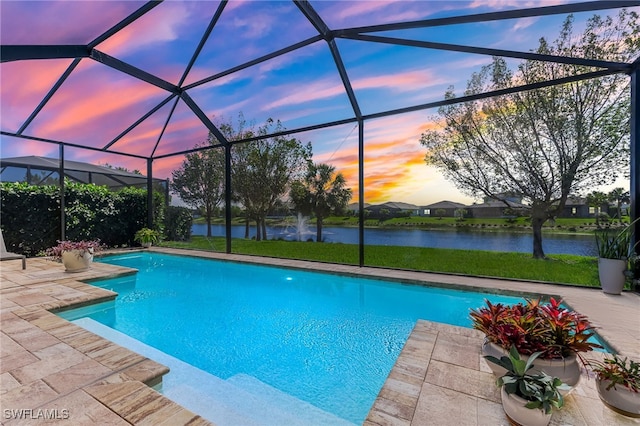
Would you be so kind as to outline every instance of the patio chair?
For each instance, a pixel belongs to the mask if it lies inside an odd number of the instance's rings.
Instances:
[[[0,244],[1,242],[0,251],[0,261],[9,260],[13,260],[22,259],[22,270],[26,269],[26,256],[19,254],[6,251],[6,246],[4,240],[1,229],[0,230]]]

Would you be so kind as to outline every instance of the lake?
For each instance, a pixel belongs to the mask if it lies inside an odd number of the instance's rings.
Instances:
[[[381,228],[365,228],[364,236],[366,245],[404,246],[461,249],[475,249],[495,251],[531,253],[532,249],[532,235],[528,233],[518,233],[482,231],[454,230],[430,230],[401,228],[397,229]],[[586,256],[597,256],[597,250],[593,236],[587,235],[570,235],[551,234],[543,236],[543,248],[546,254],[570,254]],[[350,227],[323,227],[323,240],[328,243],[358,244],[358,228]],[[303,240],[316,239],[315,227],[304,228],[299,238],[296,227],[267,227],[268,239]],[[232,238],[244,238],[245,225],[233,225],[232,230]],[[192,228],[192,235],[206,235],[206,224],[194,224]],[[211,225],[212,236],[225,236],[225,225]],[[250,227],[250,235],[255,237],[255,227]]]

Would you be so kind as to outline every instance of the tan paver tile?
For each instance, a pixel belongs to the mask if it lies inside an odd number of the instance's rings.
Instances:
[[[85,361],[72,366],[66,369],[44,377],[43,380],[53,389],[62,394],[67,393],[75,389],[79,389],[88,384],[92,383],[113,373],[112,370],[91,359]]]
[[[169,372],[169,368],[152,360],[147,359],[124,370],[122,373],[133,380],[136,380],[146,384],[149,386],[153,386],[161,380],[162,376]]]
[[[24,350],[22,347],[7,335],[4,333],[0,333],[0,357],[6,356],[16,352],[17,351]]]
[[[481,340],[474,337],[470,337],[459,335],[440,332],[438,336],[432,357],[433,359],[454,364],[472,369],[479,369],[479,359],[481,355]]]
[[[36,327],[31,325],[27,322],[28,326],[20,328],[19,330],[9,331],[5,330],[3,325],[3,331],[9,335],[10,337],[24,348],[28,350],[36,350],[60,343],[58,339]]]
[[[509,426],[509,421],[505,414],[501,403],[485,400],[478,398],[477,401],[478,409],[477,407],[478,423],[477,421],[478,426],[489,425],[502,425]]]
[[[377,397],[374,403],[374,411],[377,413],[384,413],[390,416],[403,420],[410,421],[414,416],[415,407],[402,404],[400,401],[389,400],[385,398]],[[371,420],[375,422],[377,420]],[[371,412],[370,415],[371,418]]]
[[[496,402],[500,402],[499,390],[495,385],[494,375],[438,361],[432,359],[427,373],[426,382],[442,387],[447,388],[461,392],[471,396],[478,397]]]
[[[2,409],[25,409],[34,408],[54,399],[57,398],[58,394],[41,380],[37,380],[12,389],[2,395]]]
[[[411,375],[424,380],[425,375],[426,375],[428,363],[424,362],[415,361],[407,357],[402,357],[396,361],[394,368],[400,372],[404,374]]]
[[[18,296],[11,297],[11,300],[15,303],[21,306],[38,305],[44,303],[48,303],[55,302],[56,299],[48,295],[35,292],[29,293],[24,293]]]
[[[37,357],[33,355],[29,352],[21,348],[8,355],[4,356],[0,359],[0,373],[3,373],[15,370],[39,361]]]
[[[38,408],[47,412],[51,415],[56,415],[58,419],[45,420],[41,418],[36,421],[26,419],[22,421],[16,421],[7,423],[12,426],[25,425],[49,425],[54,424],[64,426],[72,425],[75,426],[126,426],[130,424],[93,398],[81,390],[78,390],[74,392],[47,403]]]
[[[135,423],[139,426],[158,426],[163,424],[168,425],[184,424],[195,419],[197,415],[187,410],[175,403],[169,401],[170,403],[149,414]]]
[[[405,395],[407,395],[416,399],[419,395],[422,385],[422,381],[412,383],[408,383],[400,379],[389,377],[384,384],[382,389],[387,389]]]
[[[418,401],[414,418],[411,425],[439,425],[478,426],[477,398],[457,391],[425,383],[422,388]]]
[[[123,397],[113,401],[109,404],[109,408],[113,410],[122,416],[128,421],[135,424],[157,411],[174,403],[148,387],[139,382],[129,382],[138,384],[139,386],[135,391]]]
[[[389,400],[397,401],[403,405],[410,406],[415,406],[418,400],[419,392],[415,394],[412,393],[410,394],[402,392],[399,392],[388,387],[383,387],[379,393],[377,397],[383,398]]]
[[[5,393],[13,389],[20,387],[22,385],[9,373],[2,373],[0,376],[0,395]]]
[[[402,419],[389,414],[379,410],[376,408],[370,411],[364,425],[373,426],[373,425],[386,426],[409,426],[411,423],[411,421],[406,419]]]
[[[113,350],[94,357],[94,359],[109,368],[116,370],[120,370],[134,365],[146,359],[146,358],[131,351],[125,348],[118,347]]]
[[[139,387],[139,383],[123,381],[116,375],[113,375],[101,382],[84,387],[83,390],[104,404],[108,406],[115,401],[123,397],[125,397],[136,391]],[[119,380],[116,382],[112,382],[112,380]]]
[[[88,359],[85,355],[62,343],[46,348],[35,354],[42,359],[40,360],[11,371],[13,376],[22,383],[26,383],[49,376],[70,367],[81,363]]]

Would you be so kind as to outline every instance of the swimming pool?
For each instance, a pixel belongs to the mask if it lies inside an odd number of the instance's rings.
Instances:
[[[136,268],[140,271],[135,275],[91,283],[118,292],[117,301],[59,314],[70,320],[86,317],[105,325],[248,392],[270,397],[269,405],[298,400],[352,423],[361,425],[418,318],[469,327],[468,310],[484,305],[484,299],[490,297],[493,302],[518,303],[522,298],[404,284],[330,274],[196,258],[142,252],[101,258],[103,262]],[[224,426],[224,419],[208,417],[215,422]],[[265,417],[255,423],[273,424]]]

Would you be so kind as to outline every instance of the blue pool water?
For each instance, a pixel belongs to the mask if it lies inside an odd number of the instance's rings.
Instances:
[[[469,327],[468,309],[483,306],[485,298],[490,297],[492,302],[517,303],[521,298],[420,286],[271,267],[151,253],[134,253],[125,255],[102,257],[100,261],[139,269],[135,275],[94,282],[98,286],[115,291],[119,294],[115,302],[101,304],[98,308],[64,312],[62,316],[70,320],[86,316],[224,380],[238,376],[249,377],[353,423],[362,423],[417,320],[422,319]]]

